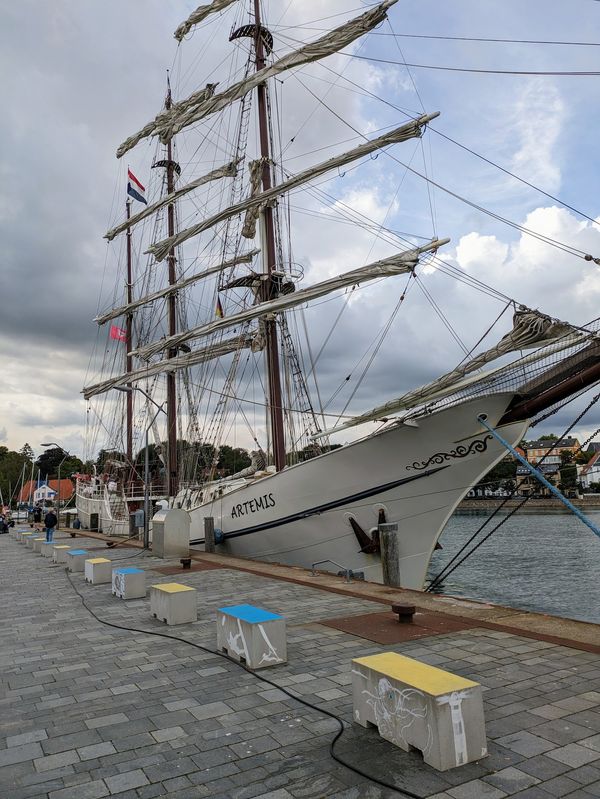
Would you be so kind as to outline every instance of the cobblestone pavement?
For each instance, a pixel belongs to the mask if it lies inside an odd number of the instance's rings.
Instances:
[[[91,586],[77,573],[68,578],[64,570],[6,535],[0,538],[0,799],[96,799],[107,796],[136,799],[166,796],[175,799],[293,799],[389,799],[403,795],[363,778],[330,758],[329,745],[339,725],[315,709],[307,708],[264,680],[268,679],[344,719],[348,726],[335,751],[354,766],[420,796],[438,799],[539,799],[567,796],[577,799],[600,797],[600,655],[482,628],[385,647],[482,683],[490,755],[479,762],[441,773],[423,764],[418,752],[405,753],[378,737],[377,731],[352,724],[350,659],[383,650],[378,645],[318,624],[320,620],[382,610],[382,605],[228,569],[181,573],[174,578],[150,571],[165,562],[130,550],[98,550],[98,541],[87,542],[98,554],[116,559],[134,555],[120,563],[148,569],[147,585],[177,580],[198,590],[198,622],[169,628],[151,617],[149,599],[124,601],[113,598],[109,585]],[[288,664],[250,674],[220,656],[162,637],[120,630],[100,624],[84,606],[73,585],[101,620],[183,638],[211,649],[216,645],[215,609],[221,605],[250,603],[284,614],[288,627]]]

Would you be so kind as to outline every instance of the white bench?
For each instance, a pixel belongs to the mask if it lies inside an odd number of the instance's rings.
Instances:
[[[256,669],[276,665],[287,662],[286,635],[285,619],[281,616],[250,605],[239,605],[217,609],[217,648],[226,653],[233,659],[246,663],[249,668]]]
[[[424,761],[435,769],[443,771],[478,760],[487,755],[487,748],[481,691],[481,686],[477,683],[396,653],[388,652],[352,660],[352,676],[354,720],[365,727],[376,726],[381,736],[405,751],[416,749],[422,752]]]
[[[154,617],[171,625],[194,622],[197,620],[197,591],[192,587],[176,583],[164,583],[151,586],[151,611]]]

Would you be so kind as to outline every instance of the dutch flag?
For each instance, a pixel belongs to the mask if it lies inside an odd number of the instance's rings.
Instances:
[[[127,194],[133,198],[145,204],[147,204],[145,197],[145,188],[135,176],[129,168],[128,173]]]

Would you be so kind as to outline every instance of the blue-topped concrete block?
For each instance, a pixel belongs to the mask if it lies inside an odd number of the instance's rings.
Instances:
[[[286,635],[285,619],[279,615],[251,605],[238,605],[217,609],[217,648],[233,659],[245,663],[249,668],[258,669],[287,662]]]
[[[112,594],[122,599],[129,599],[145,597],[146,593],[145,578],[145,572],[139,568],[133,567],[125,567],[112,570]]]
[[[276,619],[282,619],[282,616],[251,605],[245,604],[220,608],[218,610],[223,613],[233,617],[238,618],[251,624],[260,623]]]
[[[71,549],[67,551],[66,560],[68,568],[70,572],[84,572],[85,565],[85,561],[88,555],[87,550],[77,549]]]

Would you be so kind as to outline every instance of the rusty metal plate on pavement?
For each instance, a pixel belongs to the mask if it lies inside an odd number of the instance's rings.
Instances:
[[[472,628],[479,626],[476,620],[457,619],[451,616],[435,613],[421,612],[417,610],[411,623],[399,623],[397,614],[390,612],[371,613],[357,616],[353,616],[324,620],[319,623],[376,643],[385,644],[393,644],[434,635],[439,635]]]
[[[225,567],[220,564],[214,564],[206,562],[193,562],[189,569],[183,569],[180,565],[176,566],[154,567],[153,566],[152,571],[167,575],[181,574],[182,576],[190,572],[195,572],[208,570],[221,569]]]

